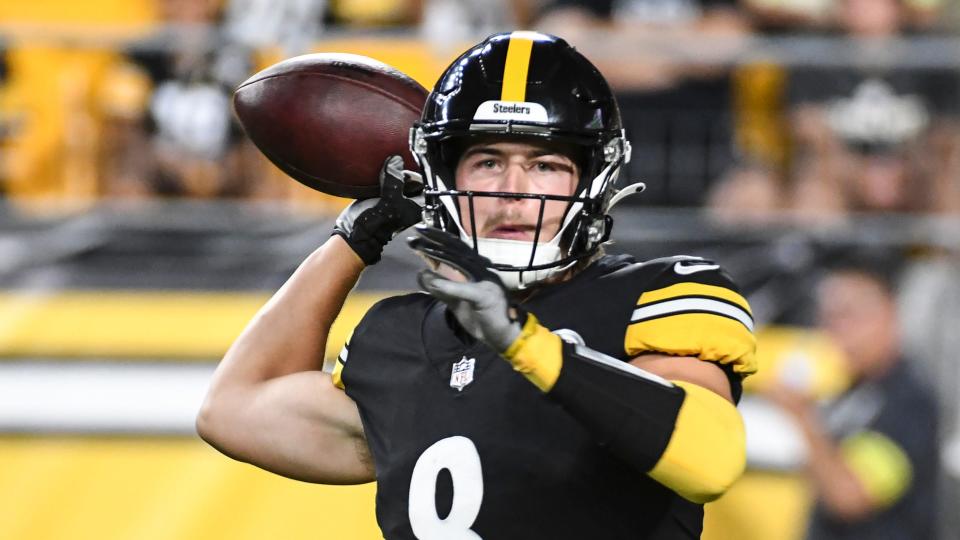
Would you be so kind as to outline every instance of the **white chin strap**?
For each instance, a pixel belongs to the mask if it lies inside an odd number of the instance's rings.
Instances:
[[[533,242],[492,238],[477,238],[477,247],[479,254],[498,264],[502,264],[519,267],[525,267],[531,264],[531,252],[534,247]],[[516,271],[491,270],[501,278],[507,290],[522,290],[529,286],[547,279],[567,269],[571,265],[565,265],[538,270]],[[551,242],[537,244],[532,264],[536,266],[553,263],[561,259],[564,255],[559,245],[559,233]],[[461,231],[461,240],[469,245],[473,245],[473,238]]]

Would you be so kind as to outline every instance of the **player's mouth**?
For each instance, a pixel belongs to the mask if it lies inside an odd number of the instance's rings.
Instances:
[[[525,241],[532,241],[535,236],[536,227],[533,225],[511,224],[500,224],[484,236],[490,238]]]

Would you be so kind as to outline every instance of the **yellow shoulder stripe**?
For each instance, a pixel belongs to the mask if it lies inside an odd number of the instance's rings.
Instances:
[[[732,302],[752,316],[748,302],[739,294],[730,289],[723,287],[692,282],[684,282],[656,290],[644,292],[638,301],[638,305],[641,305],[684,296],[709,296]]]
[[[532,50],[534,33],[521,31],[517,31],[512,33],[509,41],[505,63],[501,93],[501,101],[507,101],[524,102],[525,98],[529,66]]]
[[[703,360],[730,364],[737,373],[748,375],[756,371],[754,324],[748,302],[739,294],[725,287],[691,282],[685,282],[642,293],[624,337],[625,353],[630,356],[653,352],[672,355],[697,357]]]
[[[345,386],[342,377],[342,371],[345,366],[345,362],[348,360],[350,343],[352,339],[355,328],[350,330],[348,335],[340,352],[334,362],[333,370],[331,374],[332,381],[334,385],[342,390],[345,390]]]
[[[880,507],[886,507],[897,501],[908,488],[912,480],[912,466],[908,457],[900,446],[883,434],[872,431],[867,431],[849,437],[842,442],[841,449],[844,460],[853,471],[871,500]]]
[[[344,365],[342,361],[338,358],[335,362],[333,370],[331,374],[332,381],[334,385],[342,390],[345,390],[345,386],[342,379],[342,372]]]
[[[626,354],[631,357],[650,352],[682,356],[698,357],[702,360],[731,364],[735,372],[745,375],[753,374],[757,369],[755,356],[756,342],[754,335],[739,321],[709,313],[681,313],[674,315],[646,320],[629,325],[626,332],[624,345]]]

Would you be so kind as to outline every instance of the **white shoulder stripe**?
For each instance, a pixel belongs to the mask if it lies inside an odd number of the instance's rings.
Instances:
[[[693,311],[711,312],[735,319],[740,322],[752,332],[754,331],[754,324],[751,316],[741,308],[721,301],[702,298],[681,298],[637,308],[633,313],[631,323],[680,312]]]

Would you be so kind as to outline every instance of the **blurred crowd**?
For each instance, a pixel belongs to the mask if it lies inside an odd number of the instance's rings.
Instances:
[[[463,46],[490,32],[524,26],[562,35],[594,59],[618,92],[634,154],[626,176],[647,182],[648,190],[637,204],[707,208],[718,220],[750,223],[786,217],[809,220],[837,219],[856,211],[955,213],[960,205],[957,111],[959,66],[922,52],[954,31],[952,6],[941,0],[517,0],[141,0],[134,2],[96,0],[105,16],[68,25],[54,3],[8,9],[0,35],[0,188],[11,201],[56,200],[67,206],[103,199],[160,197],[325,200],[301,190],[269,166],[244,137],[230,110],[231,89],[255,71],[285,57],[310,51],[343,50],[381,56],[430,86],[432,78]]]
[[[253,73],[283,58],[312,51],[340,51],[371,55],[404,70],[426,86],[462,49],[491,32],[528,27],[561,35],[594,60],[617,91],[634,154],[624,179],[648,184],[645,194],[628,199],[638,206],[697,207],[717,225],[750,230],[785,221],[807,225],[842,225],[862,214],[960,217],[960,57],[954,56],[959,7],[942,0],[89,0],[80,14],[66,2],[0,2],[0,197],[18,208],[51,211],[83,209],[99,202],[167,199],[269,201],[335,210],[347,202],[313,192],[280,174],[246,139],[231,110],[232,90]],[[743,487],[718,512],[729,538],[798,538],[805,527],[790,520],[813,515],[811,538],[929,538],[938,480],[936,445],[954,432],[960,442],[960,418],[938,418],[938,410],[960,409],[948,386],[960,379],[954,351],[960,346],[960,286],[956,281],[959,248],[955,236],[921,246],[907,245],[893,257],[904,270],[892,278],[888,262],[827,270],[787,250],[762,252],[770,260],[782,256],[806,272],[816,266],[816,284],[794,279],[772,293],[790,303],[799,291],[817,304],[808,318],[762,320],[763,294],[750,296],[759,322],[803,323],[800,333],[769,332],[760,342],[768,362],[749,392],[788,414],[817,467],[797,466],[784,446],[756,453]],[[792,503],[803,490],[785,486],[801,475],[821,497],[812,510]],[[758,515],[755,502],[781,496],[781,500]],[[787,441],[791,438],[775,430],[768,438]],[[960,479],[960,445],[957,441],[956,475]]]

